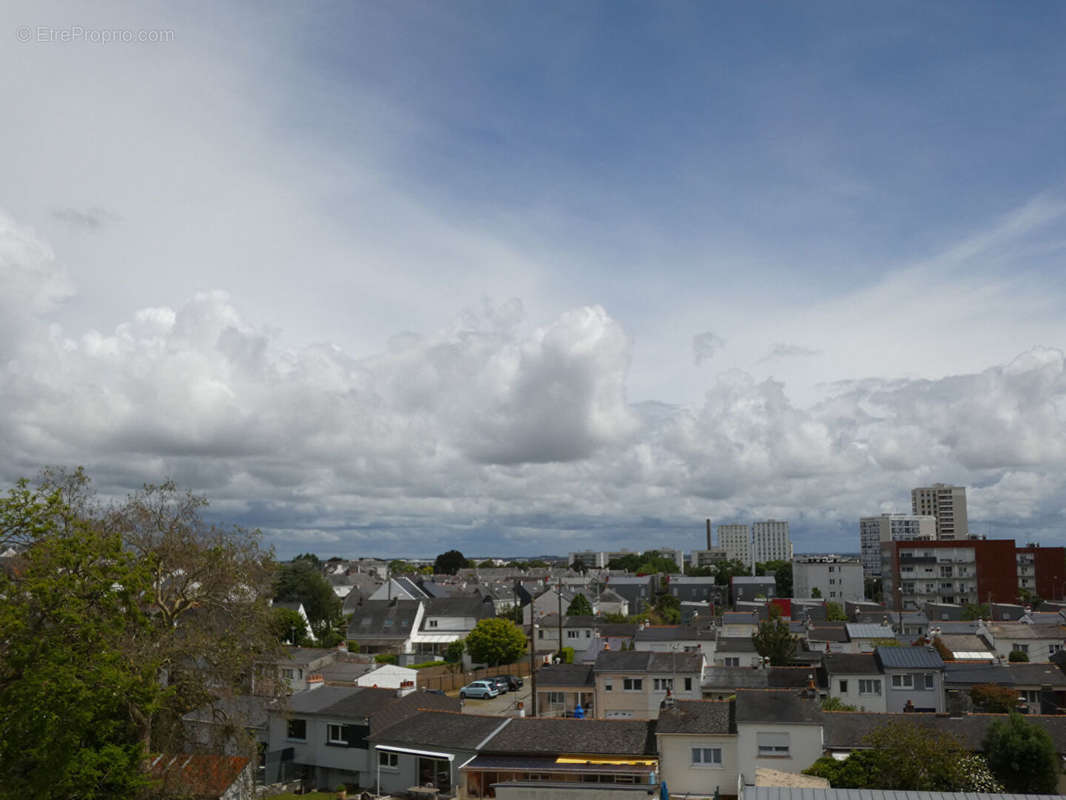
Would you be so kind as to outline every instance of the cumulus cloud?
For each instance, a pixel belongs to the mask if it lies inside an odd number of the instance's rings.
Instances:
[[[805,357],[820,355],[821,351],[799,345],[787,343],[779,342],[774,344],[769,352],[761,359],[759,363],[764,363],[775,359]]]
[[[698,366],[713,357],[721,348],[725,342],[723,338],[710,331],[705,331],[694,336],[692,342],[694,363]]]
[[[699,540],[699,521],[778,517],[792,519],[801,549],[855,549],[854,523],[861,515],[906,507],[909,488],[937,479],[971,485],[971,520],[1025,538],[1061,539],[1066,469],[1066,356],[1055,348],[1034,348],[1003,365],[935,380],[873,378],[834,384],[824,400],[806,407],[794,402],[785,383],[734,370],[716,376],[699,404],[628,403],[625,387],[633,343],[619,323],[599,305],[574,308],[547,322],[529,321],[518,300],[462,311],[451,326],[435,331],[397,333],[382,352],[363,358],[327,342],[292,348],[243,316],[238,300],[218,291],[199,292],[181,304],[143,308],[107,331],[64,331],[51,318],[73,289],[46,244],[8,219],[0,219],[0,477],[9,481],[47,464],[85,464],[105,489],[119,494],[167,475],[211,496],[224,519],[262,527],[285,549],[316,541],[339,552],[432,553],[447,545],[522,552],[566,551],[572,545],[615,546]]]

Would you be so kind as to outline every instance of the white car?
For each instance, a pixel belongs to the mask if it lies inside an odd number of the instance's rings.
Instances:
[[[461,689],[458,696],[463,699],[468,697],[485,699],[495,697],[500,694],[494,682],[489,680],[478,680],[472,682]]]

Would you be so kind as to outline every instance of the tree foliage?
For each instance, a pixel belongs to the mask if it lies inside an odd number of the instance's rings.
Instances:
[[[280,643],[304,647],[310,646],[313,642],[308,634],[307,627],[303,617],[296,611],[282,607],[273,607],[272,612],[272,630]]]
[[[275,600],[301,602],[313,629],[325,623],[328,625],[341,617],[342,603],[320,571],[311,561],[302,558],[298,558],[278,568],[274,591]]]
[[[751,637],[757,651],[763,658],[769,658],[771,666],[783,666],[789,664],[795,654],[797,647],[796,638],[791,635],[788,622],[781,617],[779,612],[775,614],[771,611],[772,617],[759,623],[758,631]]]
[[[830,600],[826,605],[827,621],[847,621],[847,617],[841,604]]]
[[[514,622],[499,618],[488,618],[480,620],[466,638],[466,647],[474,662],[495,666],[514,662],[525,652],[526,638],[521,629]]]
[[[976,603],[968,603],[963,607],[962,619],[966,620],[989,619],[991,614],[989,603],[974,604]]]
[[[459,551],[454,549],[438,555],[435,560],[433,567],[435,574],[444,574],[453,575],[457,574],[459,570],[467,566],[467,558]]]
[[[654,549],[641,554],[631,553],[612,559],[608,563],[607,568],[613,570],[623,570],[637,574],[655,574],[659,573],[672,574],[679,572],[679,567],[672,557],[664,556]]]
[[[466,648],[465,640],[459,639],[448,644],[445,649],[444,654],[444,661],[451,663],[456,663],[461,661]]]
[[[854,705],[846,704],[838,697],[826,697],[821,704],[822,711],[854,711],[858,710]]]
[[[1019,695],[1017,691],[997,684],[980,684],[972,687],[970,691],[970,697],[977,709],[987,713],[1009,713],[1016,710],[1018,705]]]
[[[1008,792],[1027,794],[1056,794],[1058,775],[1058,759],[1053,742],[1045,729],[1026,720],[1019,714],[1013,711],[1006,720],[997,720],[989,728],[984,744],[984,749],[990,769]]]
[[[567,616],[590,616],[594,613],[592,605],[583,593],[578,593],[570,603],[566,611]]]
[[[1030,660],[1028,655],[1026,652],[1019,650],[1012,650],[1008,657],[1009,663],[1026,663]]]
[[[735,559],[718,562],[713,566],[715,579],[715,584],[721,586],[729,586],[731,582],[731,578],[737,576],[744,576],[750,574],[750,567]]]

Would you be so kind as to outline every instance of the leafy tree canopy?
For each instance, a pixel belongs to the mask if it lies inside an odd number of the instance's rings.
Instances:
[[[416,572],[419,569],[414,565],[400,559],[394,559],[389,562],[388,569],[391,574],[403,574]]]
[[[480,620],[466,638],[466,647],[475,663],[486,663],[491,666],[512,663],[523,655],[526,645],[526,638],[523,632],[514,622],[499,618],[488,618]]]
[[[716,585],[729,586],[732,577],[750,575],[750,567],[737,560],[729,560],[717,563],[713,566]]]
[[[1009,663],[1025,663],[1029,662],[1029,657],[1026,652],[1018,650],[1012,650],[1008,657]]]
[[[278,571],[275,589],[275,599],[283,601],[297,601],[303,604],[304,609],[313,627],[338,621],[341,617],[342,603],[320,571],[310,560],[299,558],[287,564],[281,565]]]
[[[1008,792],[1026,794],[1056,794],[1058,776],[1058,759],[1054,745],[1048,733],[1041,727],[1025,720],[1020,714],[1014,712],[1005,720],[998,720],[991,725],[984,743],[984,749],[990,769]]]
[[[566,611],[567,616],[590,616],[594,613],[592,605],[583,593],[578,593],[570,603]]]
[[[771,665],[776,666],[788,665],[795,654],[797,647],[796,639],[790,634],[788,622],[781,618],[778,614],[760,623],[758,630],[752,637],[756,650],[759,655],[769,659]]]
[[[459,551],[454,549],[438,555],[435,560],[433,569],[435,574],[444,574],[453,575],[457,574],[460,569],[467,567],[467,558]]]
[[[826,605],[827,617],[828,621],[846,621],[847,617],[841,604],[830,600]]]
[[[969,603],[964,606],[962,620],[990,619],[990,606],[986,603],[977,604],[973,603]]]
[[[1019,695],[1017,691],[997,684],[980,684],[971,688],[970,693],[971,700],[980,711],[988,713],[1008,713],[1017,710]]]
[[[608,563],[608,569],[615,570],[625,570],[632,573],[643,574],[652,574],[661,573],[672,574],[680,572],[678,566],[672,558],[661,555],[658,551],[652,550],[639,554],[631,553],[612,559]]]

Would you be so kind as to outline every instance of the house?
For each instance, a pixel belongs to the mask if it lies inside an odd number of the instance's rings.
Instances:
[[[276,691],[279,687],[282,693],[302,692],[308,687],[307,679],[309,675],[320,673],[324,667],[348,656],[347,651],[333,648],[310,648],[286,646],[275,660],[257,662],[252,682],[252,694],[271,696],[280,692]],[[277,684],[278,680],[284,682],[280,688]]]
[[[581,714],[586,718],[592,718],[595,713],[595,678],[593,664],[551,664],[540,667],[536,673],[535,683],[537,692],[536,716],[574,716],[578,705],[582,709]]]
[[[355,680],[355,685],[366,687],[374,687],[386,689],[400,689],[407,686],[416,686],[418,678],[418,670],[391,664],[382,664],[358,676]],[[324,671],[323,676],[328,681],[328,673]]]
[[[625,575],[619,576],[611,575],[608,580],[607,588],[621,596],[627,601],[630,614],[638,614],[644,612],[652,602],[655,594],[656,586],[655,576],[633,576]]]
[[[643,625],[637,630],[634,640],[634,646],[637,651],[658,652],[700,652],[708,662],[713,660],[717,635],[716,630],[709,626],[698,627],[690,625],[653,626]]]
[[[818,670],[808,667],[778,666],[768,666],[755,669],[748,667],[711,666],[705,670],[702,686],[703,699],[724,700],[734,695],[739,689],[791,689],[798,691],[807,688],[811,681],[818,681]]]
[[[818,624],[812,622],[807,625],[805,637],[811,651],[836,652],[846,652],[850,650],[847,630],[844,623],[838,623],[830,622]]]
[[[754,781],[756,768],[769,768],[791,772],[799,772],[813,764],[823,753],[822,732],[822,712],[814,691],[802,695],[790,690],[740,690],[736,695],[735,718],[737,733],[737,757],[738,783],[749,784]]]
[[[433,786],[444,796],[456,795],[461,785],[460,766],[468,763],[476,756],[480,749],[495,733],[512,722],[512,718],[464,714],[456,711],[420,710],[398,723],[375,730],[367,739],[370,749],[369,760],[372,766],[372,778],[365,786],[373,786],[376,794],[405,795],[411,786]]]
[[[722,614],[720,625],[720,637],[749,637],[757,632],[759,623],[759,613],[752,611],[727,611]]]
[[[730,637],[721,636],[717,639],[712,661],[716,666],[737,667],[754,667],[762,664],[762,658],[757,651],[753,640],[750,636]]]
[[[534,596],[531,602],[523,607],[523,624],[528,626],[531,620],[538,623],[545,617],[551,615],[565,614],[577,593],[566,587],[550,586]]]
[[[881,665],[875,653],[832,653],[824,655],[823,664],[830,696],[837,699],[862,711],[881,712],[887,711],[887,693],[884,686],[885,680]]]
[[[347,632],[348,640],[357,642],[361,653],[395,653],[414,663],[414,651],[413,636],[421,628],[425,607],[422,600],[395,597],[390,600],[366,600],[350,617]]]
[[[690,798],[710,798],[735,794],[738,780],[737,739],[733,702],[724,701],[696,701],[684,700],[672,704],[661,712],[655,730],[661,777],[672,795]]]
[[[545,616],[538,620],[535,629],[535,639],[538,649],[557,651],[560,647],[559,632],[562,627],[562,646],[574,648],[575,658],[589,648],[597,632],[597,620],[594,616],[576,615],[572,616],[564,615],[561,621],[558,615],[553,613]]]
[[[943,658],[953,661],[992,662],[996,660],[996,654],[985,639],[975,634],[940,634],[935,626],[929,631],[934,645]]]
[[[660,797],[659,765],[653,723],[633,720],[592,720],[525,718],[513,718],[484,741],[474,759],[460,767],[465,795],[470,798],[495,797],[501,800],[559,800],[602,797],[647,800]]]
[[[287,702],[269,710],[269,746],[265,766],[267,783],[298,778],[319,789],[331,789],[342,783],[363,787],[372,785],[374,765],[369,760],[367,739],[371,732],[402,721],[424,707],[459,711],[460,703],[457,699],[426,692],[401,692],[381,688],[320,686],[291,696]]]
[[[1012,652],[1024,653],[1029,662],[1047,663],[1054,654],[1062,650],[1066,640],[1066,627],[1058,624],[1029,624],[1022,622],[978,622],[977,633],[991,644],[997,656],[1008,659]]]
[[[612,589],[608,588],[602,591],[593,601],[593,610],[596,615],[601,615],[616,614],[626,616],[630,613],[629,608],[629,604],[625,597]]]
[[[877,647],[875,654],[885,677],[885,700],[887,712],[920,711],[944,712],[944,700],[943,683],[944,663],[939,654],[931,647]]]
[[[417,600],[426,599],[430,596],[411,578],[405,576],[391,577],[373,592],[368,599],[372,601],[389,601],[397,599],[406,600]]]
[[[662,703],[668,696],[677,699],[700,699],[704,662],[702,654],[679,652],[601,651],[597,657],[594,668],[595,680],[595,706],[597,719],[655,719]]]
[[[878,624],[864,623],[846,623],[845,628],[848,639],[848,645],[847,652],[872,652],[880,644],[896,642],[896,634],[889,625],[882,623]]]
[[[413,630],[410,640],[412,653],[407,659],[401,659],[401,663],[413,663],[443,656],[448,645],[468,635],[480,620],[496,615],[492,599],[478,596],[455,596],[451,597],[435,597],[424,601],[420,624]]]
[[[776,596],[775,592],[776,582],[774,576],[732,576],[730,582],[732,602],[755,600],[759,598],[772,598]]]
[[[162,796],[180,796],[189,800],[251,800],[255,797],[252,761],[245,757],[209,754],[164,754],[152,757],[148,765],[148,777],[156,782],[155,789]]]
[[[720,607],[725,605],[728,601],[728,591],[726,586],[717,585],[713,576],[696,576],[668,575],[667,592],[682,602],[693,602],[710,603]]]
[[[1020,703],[1035,713],[1060,713],[1060,709],[1066,708],[1066,675],[1058,664],[1008,663],[967,663],[947,662],[945,666],[944,685],[947,693],[957,690],[967,695],[975,685],[994,684],[1016,690],[1019,694]],[[1047,692],[1047,696],[1042,697],[1042,692]]]

